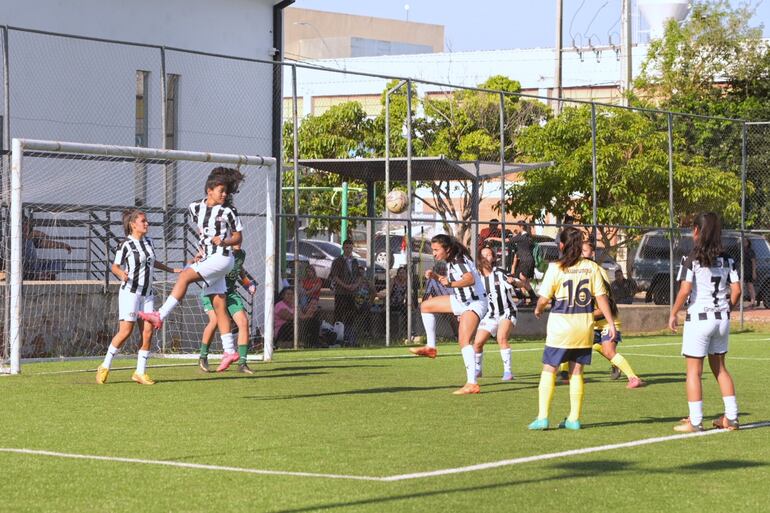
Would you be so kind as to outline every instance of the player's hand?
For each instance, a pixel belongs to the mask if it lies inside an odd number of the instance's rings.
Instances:
[[[223,240],[220,236],[216,236],[211,239],[211,243],[217,246],[223,245]]]
[[[253,284],[250,284],[247,290],[248,290],[249,294],[254,295],[256,292],[256,285],[252,283]]]
[[[121,282],[124,283],[126,283],[128,279],[128,274],[124,272],[121,278]]]
[[[439,276],[438,279],[439,283],[440,283],[444,286],[449,287],[450,280],[449,279],[447,276]]]
[[[676,313],[672,313],[669,318],[668,325],[672,332],[676,333],[678,325],[678,321]]]
[[[614,323],[610,323],[607,328],[607,332],[609,336],[609,340],[610,342],[614,342],[616,340],[617,336],[617,332],[616,327]]]
[[[540,307],[536,307],[534,311],[534,314],[537,319],[540,319],[542,316],[543,311],[538,308]]]
[[[425,273],[425,275],[426,279],[430,280],[431,279],[436,279],[437,275],[431,270],[427,270]]]

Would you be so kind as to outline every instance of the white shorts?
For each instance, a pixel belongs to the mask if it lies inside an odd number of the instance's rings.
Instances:
[[[480,320],[484,318],[488,309],[487,299],[471,301],[463,303],[453,295],[450,298],[450,300],[453,314],[458,317],[468,311],[472,311],[476,313]]]
[[[119,301],[119,320],[124,321],[133,322],[137,322],[137,311],[152,312],[154,309],[154,295],[143,296],[137,293],[133,293],[127,288],[125,289],[121,288],[119,292],[118,303]]]
[[[226,283],[225,278],[232,268],[234,264],[234,258],[231,254],[227,256],[219,254],[215,254],[191,265],[191,268],[199,274],[203,278],[205,285],[203,288],[203,295],[222,294],[226,294]]]
[[[509,320],[513,326],[516,326],[517,320],[514,314],[509,315],[504,315],[501,317],[494,317],[487,315],[481,320],[478,329],[486,331],[490,333],[494,337],[496,337],[497,330],[499,326],[500,320]]]
[[[729,317],[719,320],[711,318],[704,320],[696,319],[684,322],[682,349],[681,353],[685,356],[698,357],[704,357],[707,355],[728,353],[729,325]]]

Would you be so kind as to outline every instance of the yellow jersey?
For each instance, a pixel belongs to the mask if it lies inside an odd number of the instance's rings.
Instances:
[[[603,281],[600,266],[591,260],[582,258],[574,265],[562,270],[558,262],[550,263],[538,291],[539,295],[552,301],[547,327],[546,346],[567,349],[591,348],[593,343],[593,333],[594,321],[593,314],[595,297],[608,293]]]
[[[599,319],[595,319],[594,326],[594,330],[602,332],[608,327],[608,323],[606,319],[603,318]],[[608,285],[610,282],[606,271],[603,267],[599,266],[601,273],[602,277]],[[614,318],[614,323],[617,330],[620,331],[621,325],[620,321],[619,316],[615,315]],[[596,303],[594,301],[594,309],[597,309]],[[608,293],[609,296],[609,290]]]

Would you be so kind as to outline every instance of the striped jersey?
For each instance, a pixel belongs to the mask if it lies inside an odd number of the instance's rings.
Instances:
[[[682,258],[682,265],[679,272],[678,281],[686,281],[692,283],[692,289],[689,300],[688,314],[705,314],[709,312],[729,312],[730,285],[734,282],[738,282],[739,278],[734,260],[725,253],[716,258],[711,267],[702,267],[698,261],[688,257]]]
[[[603,316],[600,318],[595,318],[594,323],[594,329],[601,332],[608,328],[608,322]],[[609,278],[605,269],[601,266],[599,268],[603,279],[608,285],[610,282]],[[621,327],[621,322],[619,316],[615,315],[613,320],[617,330],[620,331]],[[594,309],[598,309],[596,303],[594,300]],[[611,296],[611,292],[608,288],[608,295]]]
[[[594,299],[598,296],[608,294],[602,278],[601,267],[590,259],[582,258],[575,265],[563,270],[558,262],[550,263],[538,291],[540,296],[551,300],[552,304],[547,323],[546,346],[567,349],[591,348],[593,341],[594,311]]]
[[[502,268],[494,267],[491,274],[482,278],[487,295],[488,304],[489,308],[487,313],[487,317],[500,319],[505,318],[515,318],[517,310],[513,298],[513,287],[507,280],[507,275]]]
[[[124,268],[128,276],[126,282],[120,287],[143,296],[148,296],[153,294],[152,290],[153,272],[155,257],[154,248],[151,240],[147,237],[143,237],[139,240],[130,235],[118,248],[115,256],[114,263]]]
[[[232,250],[228,247],[213,245],[212,239],[218,236],[223,240],[227,238],[234,232],[242,232],[242,225],[235,208],[222,205],[216,205],[208,207],[205,199],[199,202],[192,203],[189,207],[192,223],[196,228],[199,235],[199,246],[203,251],[204,258],[216,254],[220,254],[226,256],[230,255]]]
[[[474,283],[468,286],[452,288],[452,292],[457,299],[463,303],[467,303],[485,298],[485,290],[480,275],[472,261],[460,256],[456,262],[451,263],[447,262],[447,276],[450,282],[455,282],[461,280],[463,275],[470,272],[474,278]]]

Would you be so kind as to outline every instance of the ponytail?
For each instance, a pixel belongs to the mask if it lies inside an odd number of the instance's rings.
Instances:
[[[131,224],[136,221],[136,219],[141,215],[145,213],[138,209],[129,209],[122,212],[122,223],[126,237],[131,236],[132,232]]]
[[[570,226],[563,229],[560,234],[559,241],[563,246],[563,253],[561,257],[558,261],[560,268],[564,270],[577,264],[582,258],[583,233],[576,228]]]
[[[708,212],[697,215],[692,225],[698,228],[699,234],[698,240],[694,241],[694,245],[690,255],[691,259],[698,262],[702,267],[710,267],[716,262],[716,258],[722,253],[721,232],[721,224],[718,214],[711,212]]]

